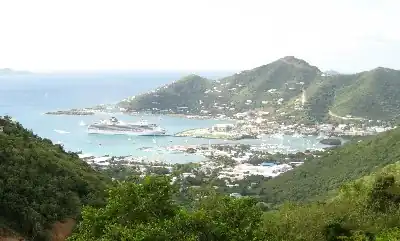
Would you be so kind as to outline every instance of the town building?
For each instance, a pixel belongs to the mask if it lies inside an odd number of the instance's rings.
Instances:
[[[233,124],[216,124],[212,126],[212,131],[217,132],[228,132],[232,130],[233,130],[235,125]]]

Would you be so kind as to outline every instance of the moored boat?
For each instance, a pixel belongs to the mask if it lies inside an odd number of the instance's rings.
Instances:
[[[166,135],[166,130],[157,125],[158,124],[149,123],[143,120],[139,122],[133,123],[127,123],[120,121],[114,117],[112,117],[108,120],[103,120],[92,124],[88,126],[87,131],[90,134],[120,135],[144,136],[155,136]]]

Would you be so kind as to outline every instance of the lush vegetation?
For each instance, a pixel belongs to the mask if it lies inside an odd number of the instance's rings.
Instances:
[[[354,180],[368,174],[377,169],[400,160],[400,130],[396,129],[391,131],[380,134],[380,135],[344,145],[343,147],[334,149],[323,153],[321,157],[308,160],[301,166],[283,174],[264,184],[263,187],[268,194],[266,198],[267,202],[279,203],[287,200],[294,201],[304,201],[316,196],[323,196],[347,182]]]
[[[352,81],[343,88],[337,90],[335,101],[332,110],[339,115],[344,115],[349,114],[354,116],[367,117],[373,119],[386,119],[397,118],[400,113],[400,71],[384,68],[376,68],[376,69],[358,74],[352,76]]]
[[[155,91],[140,95],[135,97],[133,100],[121,102],[120,106],[136,111],[153,111],[157,112],[162,111],[167,111],[177,113],[187,113],[188,109],[194,112],[199,112],[202,104],[198,101],[201,100],[205,103],[203,104],[212,103],[207,100],[212,100],[216,97],[212,96],[208,97],[204,93],[207,89],[211,88],[212,84],[210,80],[201,77],[197,75],[189,75],[171,84],[159,88]]]
[[[12,121],[9,117],[0,118],[0,229],[10,229],[15,231],[31,240],[46,240],[50,235],[48,231],[53,223],[68,218],[78,218],[81,206],[86,204],[97,206],[104,204],[105,190],[108,179],[98,174],[88,165],[79,159],[75,153],[66,153],[60,145],[53,145],[50,140],[41,138],[24,128],[18,123]]]
[[[102,240],[106,241],[125,240],[180,240],[184,241],[207,240],[223,241],[234,240],[264,240],[264,234],[261,230],[262,222],[262,210],[256,206],[254,200],[249,198],[235,199],[214,195],[199,197],[199,201],[193,200],[193,205],[191,209],[183,208],[175,203],[173,197],[178,192],[166,177],[153,176],[137,182],[125,182],[110,190],[107,205],[101,208],[86,207],[82,212],[83,220],[78,226],[76,233],[69,239],[76,241],[92,241]]]
[[[270,180],[255,176],[251,176],[241,182],[236,191],[252,197],[233,198],[225,196],[226,192],[220,188],[225,180],[199,178],[170,179],[165,168],[147,170],[154,174],[143,178],[126,175],[137,174],[137,170],[120,169],[117,165],[104,173],[125,181],[114,181],[112,185],[106,185],[110,181],[81,161],[74,153],[66,153],[60,145],[54,145],[48,140],[40,138],[8,118],[0,118],[0,149],[0,236],[4,229],[17,232],[29,240],[48,240],[51,223],[68,218],[79,220],[70,241],[111,240],[196,240],[311,241],[317,240],[336,241],[400,240],[400,151],[400,130],[395,130],[335,149],[319,157],[307,158],[308,154],[294,155],[293,158],[305,158],[306,163],[292,171]],[[170,172],[174,176],[187,172],[196,174],[197,164],[175,165]],[[253,186],[259,189],[243,189],[244,186]],[[259,196],[253,190],[260,190]],[[261,202],[261,196],[266,202]]]
[[[394,164],[386,167],[380,170],[376,173],[353,182],[347,183],[341,187],[338,193],[333,199],[323,202],[303,204],[303,205],[288,203],[280,207],[278,211],[270,212],[265,214],[265,232],[272,234],[275,240],[368,240],[398,240],[400,223],[399,215],[400,211],[400,195],[399,176],[400,164]]]
[[[82,213],[83,218],[70,240],[78,241],[82,240],[191,240],[254,240],[277,241],[312,241],[317,240],[336,241],[340,240],[357,241],[379,240],[392,241],[400,239],[400,164],[396,163],[388,166],[371,175],[343,185],[334,198],[321,202],[302,204],[286,203],[275,210],[269,209],[267,204],[257,202],[252,198],[231,198],[219,195],[211,191],[198,191],[191,196],[190,205],[182,206],[176,203],[177,186],[164,176],[153,176],[140,180],[120,183],[109,191],[108,201],[105,207],[98,208],[89,206],[85,207]]]
[[[229,100],[235,102],[238,107],[247,109],[252,108],[271,108],[275,109],[279,108],[277,101],[282,98],[282,104],[289,101],[302,93],[302,89],[308,87],[322,72],[316,67],[310,65],[303,60],[298,59],[291,56],[287,56],[269,64],[262,66],[227,77],[220,80],[220,87],[226,95]],[[252,100],[251,104],[246,103],[247,100]],[[268,104],[263,104],[262,101],[268,101]]]
[[[241,110],[247,110],[253,108],[278,108],[276,102],[281,98],[287,101],[301,94],[302,88],[308,86],[316,77],[320,75],[320,71],[315,67],[310,65],[304,61],[291,57],[285,57],[274,62],[251,70],[242,72],[216,81],[210,81],[195,75],[191,75],[169,85],[159,88],[153,92],[144,94],[137,96],[132,100],[120,102],[120,106],[139,111],[147,110],[151,111],[163,110],[170,110],[175,113],[177,107],[186,106],[188,113],[199,114],[201,110],[207,110],[213,113],[234,113]],[[265,106],[261,101],[270,101],[269,105]],[[271,89],[276,89],[275,94],[267,91]],[[247,100],[252,100],[252,103],[248,103]]]
[[[330,119],[339,119],[330,115],[329,111],[336,115],[343,116],[351,115],[351,116],[377,120],[390,120],[397,119],[400,112],[400,71],[383,68],[379,68],[361,73],[348,75],[342,74],[327,75],[323,73],[316,67],[310,65],[303,60],[288,56],[271,63],[215,81],[211,81],[195,75],[188,76],[170,85],[159,88],[153,92],[140,95],[132,100],[121,102],[120,106],[139,111],[155,111],[166,110],[171,112],[197,114],[202,110],[207,110],[213,113],[223,113],[229,115],[241,111],[255,109],[262,109],[271,113],[287,113],[282,118],[286,119],[290,116],[296,116],[296,121],[303,120],[307,122],[321,122]],[[306,94],[306,102],[302,110],[300,105],[303,89]],[[183,106],[188,107],[187,109],[176,109]]]

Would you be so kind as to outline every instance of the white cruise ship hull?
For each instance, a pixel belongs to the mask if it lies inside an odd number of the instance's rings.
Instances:
[[[140,132],[134,131],[125,131],[107,130],[93,129],[89,129],[87,130],[88,134],[94,134],[113,135],[120,135],[139,136],[159,136],[166,135],[166,132],[164,131],[152,130],[148,130]]]
[[[165,129],[161,128],[155,124],[150,124],[146,121],[141,121],[137,123],[126,123],[119,121],[113,116],[110,120],[106,121],[102,121],[94,123],[88,126],[87,132],[90,134],[116,135],[142,136],[156,136],[165,135],[166,133]]]

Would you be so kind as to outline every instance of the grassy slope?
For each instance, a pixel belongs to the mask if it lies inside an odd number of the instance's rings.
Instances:
[[[321,158],[316,158],[293,170],[279,176],[267,182],[263,185],[267,194],[267,201],[277,203],[285,201],[304,201],[313,197],[326,195],[331,190],[338,188],[343,184],[361,177],[370,173],[376,169],[400,160],[400,129],[396,129],[356,143],[350,143],[340,148],[326,152]]]
[[[204,92],[212,86],[211,81],[205,78],[201,77],[197,75],[189,75],[175,82],[165,86],[159,88],[153,92],[146,93],[138,96],[134,99],[128,103],[126,102],[121,102],[120,105],[124,107],[127,107],[133,110],[141,111],[154,108],[157,108],[161,110],[165,110],[171,109],[175,110],[179,107],[187,107],[198,110],[200,106],[200,100],[206,101],[207,97]],[[214,97],[210,98],[214,100]]]
[[[60,145],[53,145],[50,140],[40,138],[24,128],[19,124],[6,119],[0,118],[0,125],[5,129],[0,134],[0,220],[2,220],[2,228],[9,228],[14,230],[26,237],[35,237],[39,240],[44,240],[54,222],[70,218],[75,218],[79,215],[81,206],[85,204],[101,205],[103,202],[104,192],[108,179],[97,173],[87,164],[80,160],[76,154],[66,153]]]
[[[257,107],[264,100],[273,101],[282,98],[287,101],[296,96],[300,95],[302,87],[299,83],[304,81],[304,87],[306,87],[313,82],[316,77],[320,75],[320,71],[315,67],[302,60],[288,56],[266,65],[225,78],[221,80],[221,83],[226,83],[225,89],[238,88],[238,94],[231,97],[238,102],[243,102],[250,99],[256,102]],[[272,89],[277,89],[277,94],[271,94],[266,91]]]
[[[303,60],[288,56],[268,64],[214,81],[211,81],[196,75],[190,75],[165,87],[161,87],[153,92],[140,95],[130,102],[121,102],[121,106],[136,110],[146,110],[154,108],[175,110],[179,106],[189,106],[189,113],[198,113],[200,109],[212,109],[213,105],[227,105],[225,110],[219,112],[226,112],[228,108],[233,108],[237,111],[260,108],[269,109],[280,109],[292,115],[305,116],[312,121],[324,121],[328,116],[329,109],[340,116],[352,115],[358,117],[366,117],[372,119],[390,119],[396,117],[400,114],[400,71],[380,68],[356,74],[346,75],[321,76],[322,72],[316,67],[309,64]],[[303,87],[306,91],[307,101],[304,111],[294,111],[294,102],[301,97]],[[278,99],[283,99],[282,105],[277,104]],[[272,89],[276,89],[276,93],[268,93]],[[246,100],[252,100],[252,104],[246,104]],[[270,101],[266,106],[261,101]],[[300,86],[300,82],[305,83]],[[208,94],[204,93],[209,90]]]
[[[389,238],[384,233],[392,231],[390,229],[399,227],[400,221],[400,212],[398,204],[395,200],[399,193],[400,163],[397,162],[378,169],[374,172],[353,181],[344,183],[340,188],[331,193],[330,197],[322,202],[311,202],[303,204],[289,203],[280,206],[278,210],[271,211],[265,213],[265,219],[264,228],[266,233],[271,233],[271,240],[278,240],[285,241],[300,240],[304,241],[313,240],[399,240],[399,236],[398,229],[393,230],[396,235]],[[362,236],[368,233],[364,238],[344,239],[328,239],[326,235],[336,236],[342,236],[343,233],[326,232],[328,227],[340,227],[347,231],[347,235]],[[394,176],[395,185],[381,189],[384,186],[376,186],[377,180],[383,177],[390,177]],[[376,210],[374,205],[383,202],[384,206],[389,209],[385,211]],[[377,239],[367,239],[366,236],[374,237]],[[374,192],[380,195],[371,195]],[[387,207],[394,204],[391,209]]]
[[[354,77],[350,85],[338,91],[332,110],[339,115],[344,115],[348,114],[360,117],[366,117],[374,119],[387,119],[396,117],[400,112],[400,71],[382,68],[378,68],[373,70],[356,75]]]
[[[314,121],[322,121],[326,118],[329,111],[331,105],[335,102],[335,98],[336,92],[345,86],[351,83],[352,77],[351,75],[336,75],[338,76],[322,77],[319,78],[306,89],[306,98],[307,100],[305,108],[306,113],[309,118]]]
[[[301,94],[302,86],[298,84],[304,81],[304,87],[308,87],[321,72],[315,67],[302,60],[290,56],[282,58],[267,65],[261,66],[254,69],[242,72],[213,82],[199,76],[193,75],[188,76],[172,84],[157,89],[152,93],[141,94],[129,102],[121,102],[120,106],[136,110],[143,110],[155,108],[162,109],[174,109],[178,106],[188,106],[191,112],[198,112],[201,106],[205,109],[212,107],[215,103],[220,106],[226,104],[231,108],[238,110],[243,110],[262,107],[261,101],[267,100],[272,102],[268,105],[274,105],[278,99],[283,98],[285,102]],[[277,93],[273,94],[266,92],[271,89],[277,89]],[[251,100],[254,102],[250,105],[245,105],[246,100]],[[210,89],[210,93],[203,93]],[[200,105],[198,100],[204,102]]]

